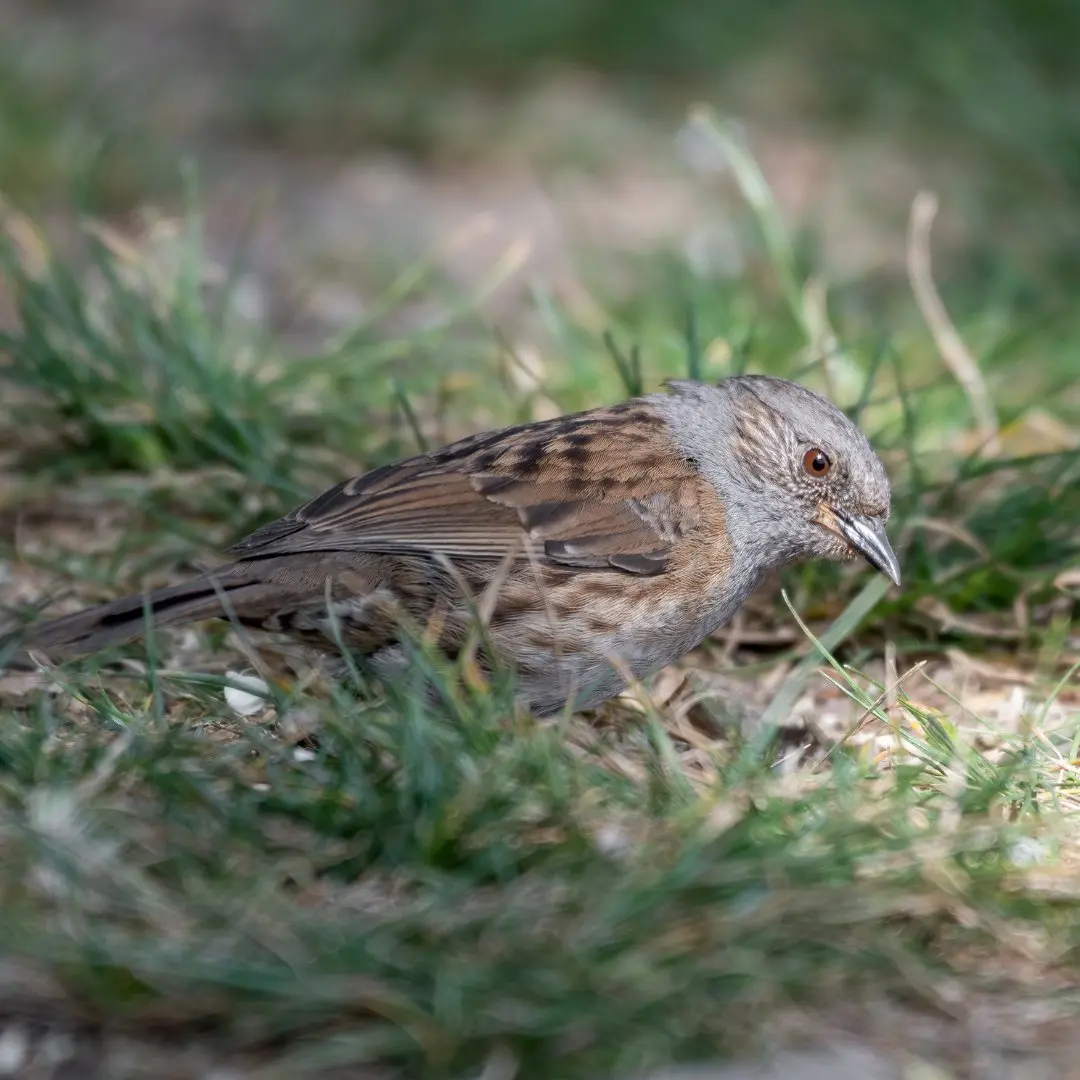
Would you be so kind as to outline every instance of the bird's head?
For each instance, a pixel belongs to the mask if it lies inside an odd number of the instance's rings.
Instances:
[[[885,469],[863,433],[830,401],[795,382],[763,376],[736,376],[712,386],[692,383],[671,384],[676,396],[687,399],[679,408],[685,415],[681,442],[720,494],[733,542],[774,566],[815,557],[843,560],[860,555],[899,586],[901,568],[884,530],[890,514],[890,488]]]

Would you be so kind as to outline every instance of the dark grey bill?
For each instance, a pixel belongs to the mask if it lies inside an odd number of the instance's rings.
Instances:
[[[832,513],[839,531],[855,550],[862,554],[873,567],[887,576],[898,588],[901,583],[901,574],[897,557],[888,539],[883,523],[877,519],[852,515],[833,509]]]

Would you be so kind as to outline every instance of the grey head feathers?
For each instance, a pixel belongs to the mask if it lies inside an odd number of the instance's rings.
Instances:
[[[883,465],[863,433],[830,401],[808,388],[786,380],[757,375],[731,377],[715,384],[680,381],[669,383],[670,393],[651,396],[650,402],[664,416],[680,451],[697,462],[699,469],[720,495],[734,552],[736,573],[746,577],[749,588],[771,568],[815,557],[845,559],[860,554],[899,584],[899,567],[883,530],[890,513],[890,485]]]

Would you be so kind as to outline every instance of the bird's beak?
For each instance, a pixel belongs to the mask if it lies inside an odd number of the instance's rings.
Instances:
[[[901,583],[900,569],[897,557],[888,539],[883,524],[879,519],[858,515],[853,515],[822,503],[816,522],[838,535],[880,572],[884,573],[898,587]]]

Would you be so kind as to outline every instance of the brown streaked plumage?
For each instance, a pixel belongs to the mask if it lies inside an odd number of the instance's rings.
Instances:
[[[831,404],[797,384],[761,377],[737,377],[714,386],[676,382],[670,394],[649,395],[616,406],[478,435],[346,481],[244,539],[230,550],[237,561],[181,584],[32,627],[26,645],[60,657],[86,653],[141,635],[146,602],[158,627],[225,615],[246,626],[288,633],[325,652],[337,652],[335,637],[385,677],[394,677],[408,660],[403,634],[426,628],[450,656],[460,649],[479,610],[493,649],[516,670],[521,697],[539,714],[600,702],[623,688],[626,672],[640,678],[686,653],[730,617],[769,569],[805,557],[846,558],[856,549],[898,581],[896,561],[883,532],[890,499],[884,471],[861,433]],[[808,446],[827,460],[829,476],[812,476],[804,462]]]

